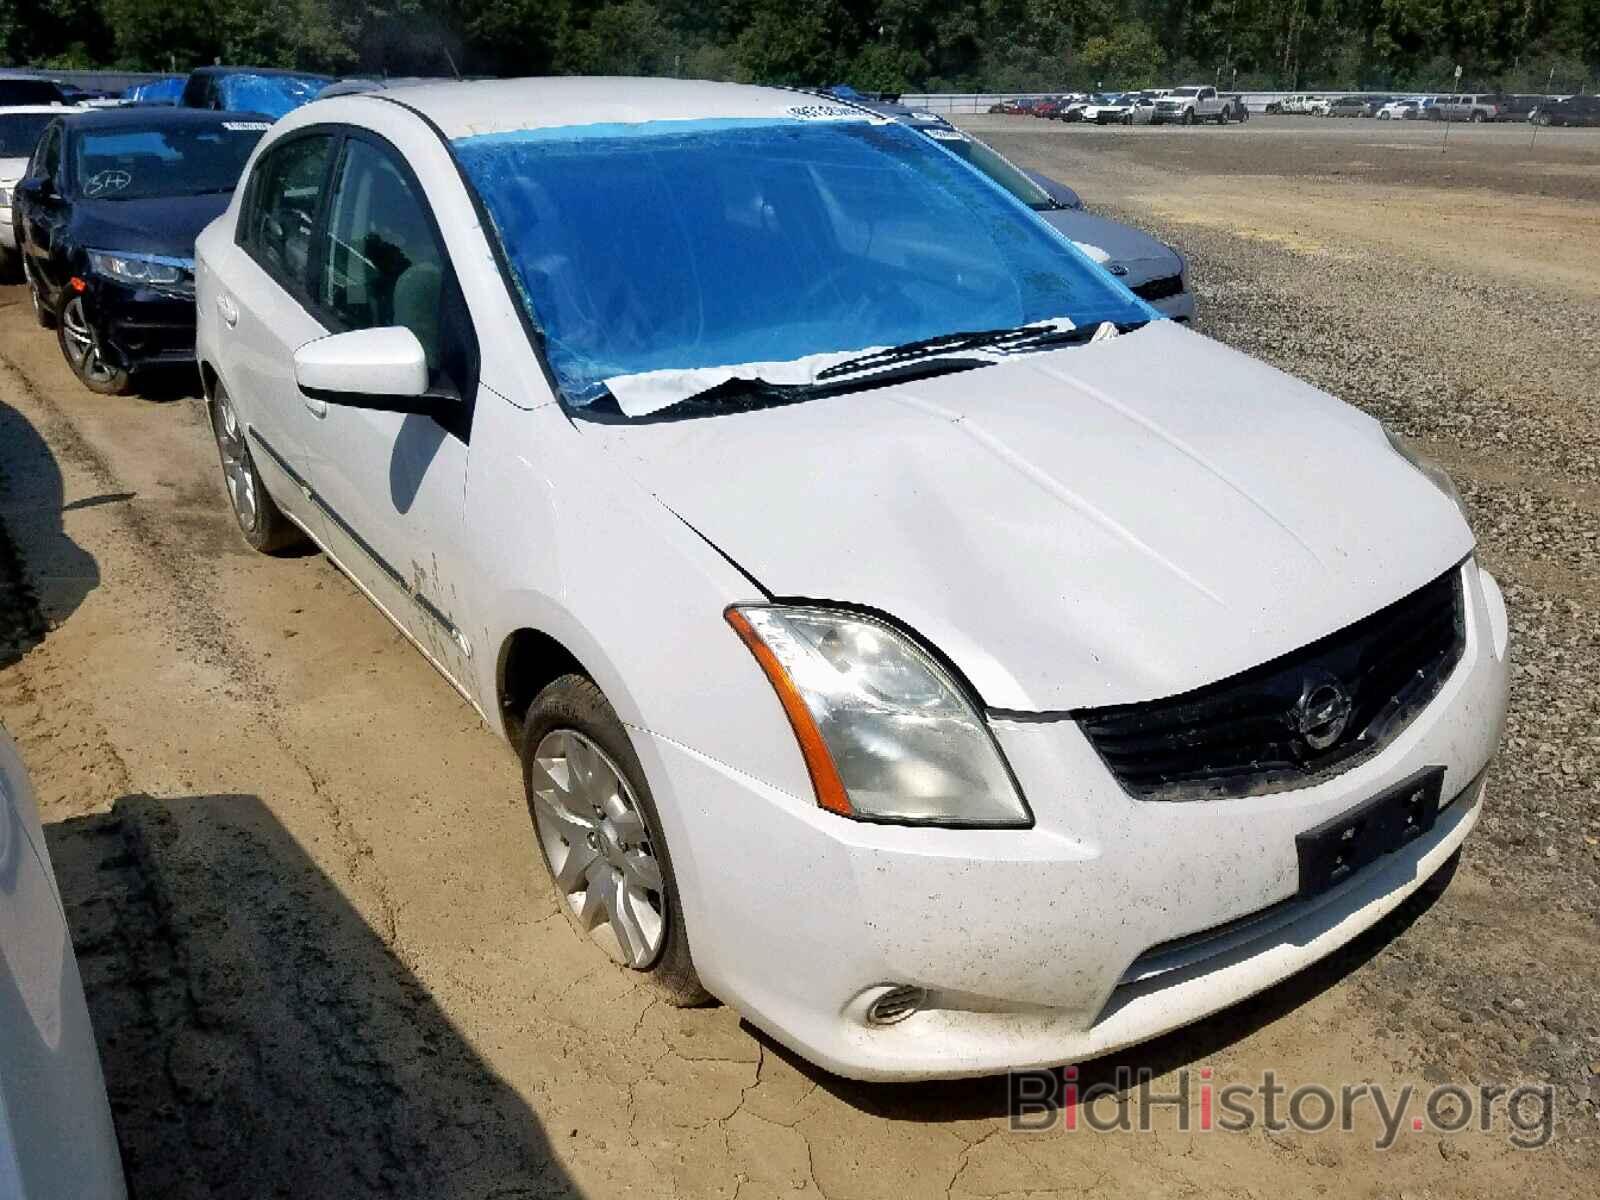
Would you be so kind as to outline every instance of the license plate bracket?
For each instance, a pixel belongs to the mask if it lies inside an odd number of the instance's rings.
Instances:
[[[1352,809],[1296,836],[1299,869],[1299,897],[1310,898],[1338,885],[1361,868],[1398,849],[1430,830],[1437,819],[1445,771],[1442,765],[1422,769]]]

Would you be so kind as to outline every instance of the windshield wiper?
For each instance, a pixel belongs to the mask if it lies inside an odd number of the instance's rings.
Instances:
[[[697,406],[714,406],[720,409],[747,410],[789,403],[915,379],[953,373],[987,365],[988,361],[975,358],[937,357],[892,364],[864,378],[823,380],[820,372],[815,383],[779,383],[760,378],[739,378],[729,379],[675,401],[657,413]]]
[[[857,356],[818,371],[815,377],[819,382],[916,361],[952,356],[957,358],[972,351],[989,350],[1009,351],[1055,345],[1083,344],[1092,339],[1101,323],[1095,322],[1084,326],[1065,327],[1052,324],[1034,324],[978,331],[957,332],[910,342]],[[1119,326],[1119,333],[1128,331]]]

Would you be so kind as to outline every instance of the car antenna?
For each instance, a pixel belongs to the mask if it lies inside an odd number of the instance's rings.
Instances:
[[[454,76],[457,81],[461,80],[461,76],[452,56],[446,46],[440,46],[443,52]]]

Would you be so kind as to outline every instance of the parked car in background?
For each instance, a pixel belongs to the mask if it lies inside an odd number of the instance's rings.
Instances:
[[[1381,106],[1375,114],[1378,120],[1417,120],[1424,114],[1421,98],[1412,97],[1391,100]]]
[[[1544,102],[1536,106],[1530,113],[1529,119],[1538,125],[1547,126],[1600,126],[1600,96],[1590,95],[1576,95],[1557,100]]]
[[[1158,96],[1151,92],[1129,93],[1118,103],[1101,110],[1096,119],[1098,124],[1147,125],[1153,122]]]
[[[1120,110],[1120,95],[1096,93],[1089,95],[1074,105],[1075,112],[1064,119],[1086,122],[1099,123],[1099,113],[1104,110]]]
[[[1499,122],[1526,122],[1530,114],[1547,97],[1522,94],[1496,94],[1490,98],[1495,111],[1492,120]]]
[[[1085,254],[1164,315],[1183,322],[1193,320],[1196,305],[1187,279],[1187,262],[1176,249],[1135,228],[1085,211],[1075,190],[1035,171],[1023,171],[986,143],[941,121],[936,124],[913,117],[901,120],[1000,185],[1077,245]]]
[[[1499,112],[1495,96],[1483,94],[1459,94],[1439,97],[1437,101],[1429,110],[1430,119],[1458,122],[1481,123],[1494,120]]]
[[[28,162],[41,135],[51,122],[63,115],[61,105],[23,106],[0,109],[0,280],[11,281],[20,269],[20,259],[17,250],[18,242],[12,202],[14,189],[27,170]]]
[[[247,112],[276,119],[311,101],[332,81],[333,77],[289,70],[254,67],[211,66],[198,68],[189,75],[179,99],[180,106],[220,111]]]
[[[1035,101],[1029,110],[1030,115],[1043,119],[1059,119],[1066,105],[1071,102],[1066,98],[1059,96],[1046,96]]]
[[[1250,118],[1250,112],[1243,94],[1239,93],[1222,94],[1226,110],[1225,115],[1226,119],[1242,123],[1247,122]]]
[[[2,75],[0,79],[0,108],[47,105],[71,105],[71,101],[58,83],[50,79],[31,77]]]
[[[1361,411],[1157,314],[996,187],[912,128],[818,108],[792,91],[669,79],[548,78],[440,85],[316,102],[272,127],[230,208],[197,242],[200,373],[239,530],[259,550],[309,532],[518,752],[531,829],[525,844],[580,939],[670,1005],[718,998],[821,1068],[859,1079],[971,1076],[1092,1059],[1206,1016],[1323,959],[1380,921],[1448,864],[1476,825],[1506,711],[1509,618],[1447,477]]]
[[[1221,124],[1226,120],[1225,102],[1220,98],[1215,87],[1208,85],[1188,85],[1174,89],[1156,102],[1152,120],[1153,124],[1178,123],[1190,125],[1209,120]]]
[[[56,118],[45,130],[14,196],[19,247],[36,314],[42,325],[56,328],[64,359],[86,388],[105,395],[127,392],[135,372],[151,366],[193,361],[195,328],[193,250],[196,235],[226,207],[252,149],[270,123],[262,115],[132,106]]]
[[[1367,99],[1360,96],[1343,96],[1334,99],[1330,102],[1327,115],[1331,117],[1360,117],[1366,114],[1367,108]]]
[[[1278,101],[1267,104],[1264,110],[1269,114],[1298,115],[1304,115],[1308,112],[1309,106],[1316,97],[1309,94],[1297,94],[1287,95]]]
[[[0,1196],[10,1200],[123,1200],[126,1193],[120,1157],[96,1042],[59,890],[29,776],[11,737],[0,727]]]
[[[1326,117],[1330,115],[1332,99],[1324,97],[1311,97],[1306,101],[1303,111],[1306,115],[1321,117]]]

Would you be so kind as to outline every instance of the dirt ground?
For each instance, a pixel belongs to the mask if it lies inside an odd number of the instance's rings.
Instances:
[[[1453,129],[1446,174],[1416,175],[1427,127],[1313,129],[1288,119],[1225,129],[1083,130],[1024,119],[974,118],[1006,153],[1073,183],[1091,204],[1151,228],[1189,255],[1205,329],[1388,419],[1450,463],[1474,512],[1485,559],[1506,584],[1516,642],[1513,717],[1484,820],[1456,872],[1329,962],[1205,1023],[1081,1071],[1084,1084],[1148,1066],[1158,1095],[1198,1078],[1414,1086],[1530,1083],[1552,1089],[1555,1136],[1543,1149],[1516,1149],[1503,1127],[1457,1134],[1407,1128],[1381,1152],[1370,1109],[1351,1133],[1203,1132],[1161,1109],[1153,1133],[1008,1130],[1004,1080],[880,1087],[839,1081],[793,1059],[720,1007],[681,1012],[655,1005],[561,919],[539,865],[510,752],[321,555],[270,561],[249,553],[231,526],[202,409],[180,376],[141,398],[102,400],[76,387],[19,288],[0,289],[0,516],[16,554],[0,543],[0,715],[31,765],[85,977],[131,1183],[142,1197],[234,1195],[967,1197],[1120,1195],[1590,1196],[1600,1157],[1600,696],[1600,193],[1600,133],[1544,130],[1532,151],[1498,129]]]

